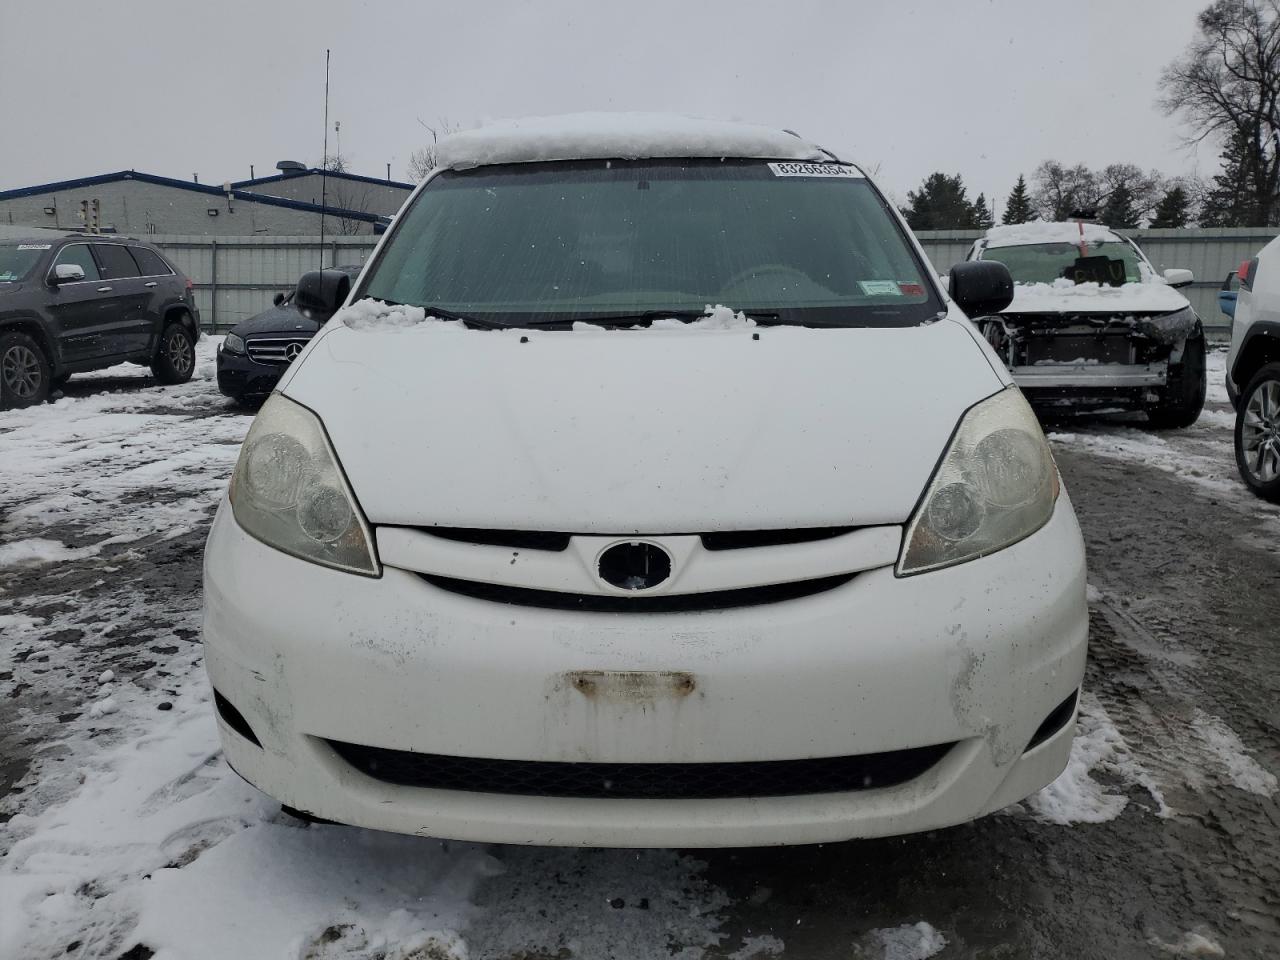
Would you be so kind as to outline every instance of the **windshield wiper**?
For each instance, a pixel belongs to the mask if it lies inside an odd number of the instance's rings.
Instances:
[[[620,314],[589,316],[576,316],[544,321],[531,321],[525,325],[530,327],[568,325],[575,323],[585,323],[606,326],[639,326],[663,319],[674,319],[686,322],[693,322],[704,319],[709,315],[705,310],[669,310],[652,310],[631,314]],[[777,312],[743,311],[748,318],[766,323],[775,323],[779,320]]]

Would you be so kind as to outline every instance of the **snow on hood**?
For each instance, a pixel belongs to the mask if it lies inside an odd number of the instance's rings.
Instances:
[[[986,248],[1048,243],[1080,243],[1082,231],[1085,242],[1124,242],[1120,236],[1104,225],[1074,221],[1064,222],[1051,222],[1038,220],[1027,223],[1003,226],[995,226],[987,230],[984,239]]]
[[[384,332],[393,331],[403,331],[421,328],[457,330],[467,330],[466,325],[460,321],[446,320],[428,315],[424,308],[412,305],[390,304],[374,299],[366,298],[342,308],[330,319],[355,330]]]
[[[1158,278],[1153,277],[1143,282],[1131,282],[1115,287],[1090,282],[1078,284],[1062,277],[1051,283],[1015,283],[1013,301],[1004,313],[1047,313],[1060,312],[1120,314],[1131,313],[1164,313],[1177,311],[1188,307],[1189,303],[1183,295]]]
[[[947,320],[911,328],[808,329],[789,327],[673,330],[481,331],[420,337],[330,324],[291,371],[281,391],[320,415],[364,512],[373,523],[570,531],[581,533],[684,533],[705,531],[906,522],[964,410],[1004,387],[966,320]],[[911,371],[911,390],[902,389],[904,370]]]
[[[831,160],[816,144],[772,128],[744,123],[698,119],[674,114],[591,112],[500,121],[445,137],[439,144],[437,162],[440,168],[462,169],[494,164],[581,159],[631,159],[661,157],[725,157],[809,161]]]

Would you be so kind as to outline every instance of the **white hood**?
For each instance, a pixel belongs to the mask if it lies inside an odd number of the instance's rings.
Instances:
[[[442,324],[362,330],[331,323],[292,370],[283,391],[321,416],[361,506],[374,524],[434,525],[590,533],[693,533],[715,530],[906,522],[964,410],[1004,386],[964,320],[903,329],[811,329],[496,331],[457,330]]]

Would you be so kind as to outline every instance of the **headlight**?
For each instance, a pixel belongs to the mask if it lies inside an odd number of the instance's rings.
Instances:
[[[244,354],[246,350],[245,341],[239,336],[233,333],[228,333],[223,342],[223,348],[230,353],[239,354]]]
[[[1050,520],[1059,491],[1058,471],[1036,418],[1020,391],[1012,386],[971,408],[964,416],[908,527],[896,574],[903,576],[944,567],[990,554],[1029,536]]]
[[[301,559],[352,572],[375,576],[380,573],[368,526],[347,483],[319,419],[306,408],[276,393],[262,406],[247,435],[231,481],[229,495],[236,520],[246,532],[265,543]]]

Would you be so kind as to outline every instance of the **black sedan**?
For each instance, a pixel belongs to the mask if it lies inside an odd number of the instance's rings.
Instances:
[[[323,325],[329,317],[298,309],[294,301],[294,293],[276,295],[274,306],[236,325],[226,336],[217,353],[217,376],[219,389],[223,394],[238,400],[249,400],[263,397],[271,392],[286,369]],[[354,281],[363,267],[355,265],[334,267]]]

